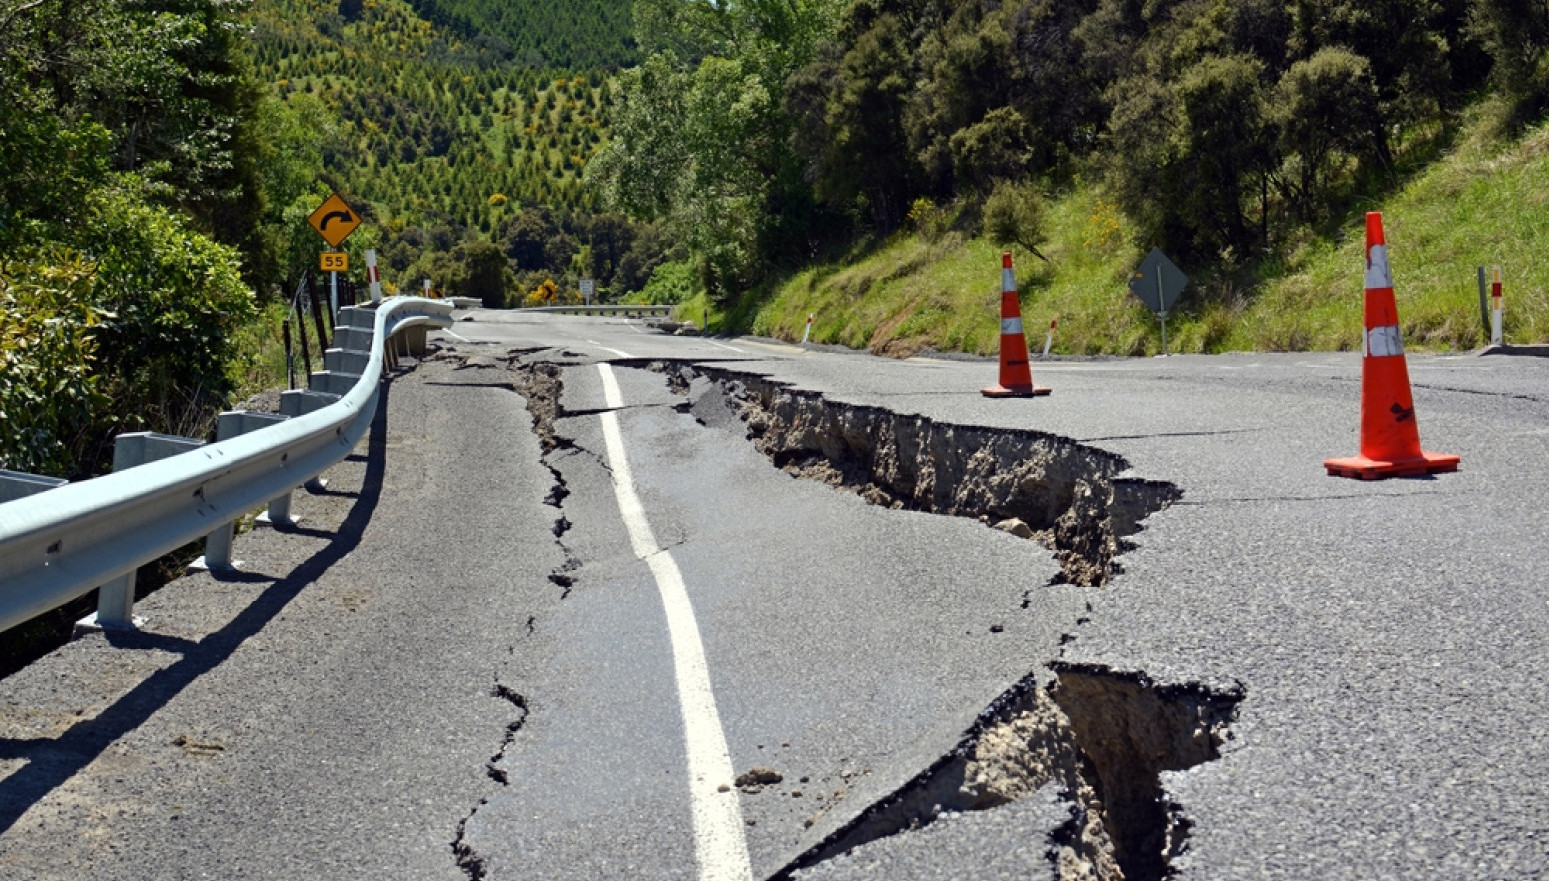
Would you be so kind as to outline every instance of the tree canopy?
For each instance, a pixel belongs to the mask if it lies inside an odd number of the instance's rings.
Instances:
[[[851,0],[836,3],[636,0],[637,43],[649,57],[621,81],[620,129],[592,175],[606,204],[633,216],[661,218],[683,232],[708,280],[725,286],[732,266],[746,285],[790,254],[897,229],[920,199],[963,208],[954,214],[971,227],[1001,182],[1054,187],[1075,176],[1100,176],[1141,235],[1188,258],[1271,253],[1297,225],[1317,224],[1363,194],[1397,179],[1400,149],[1448,131],[1462,107],[1487,87],[1502,95],[1518,121],[1532,120],[1549,106],[1549,6],[1512,0],[1181,0],[1164,4],[1123,0]],[[786,218],[779,238],[760,234],[774,213]],[[720,90],[715,100],[695,101],[709,86]]]

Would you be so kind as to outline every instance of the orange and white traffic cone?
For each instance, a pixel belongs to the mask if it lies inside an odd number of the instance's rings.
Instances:
[[[1000,385],[982,389],[982,395],[995,398],[1044,396],[1051,393],[1051,389],[1033,385],[1027,345],[1022,323],[1018,295],[1015,283],[1011,252],[1003,252],[1003,278],[1001,312]]]
[[[1426,452],[1421,448],[1397,312],[1381,213],[1367,213],[1365,293],[1365,340],[1362,374],[1360,456],[1324,461],[1328,474],[1367,480],[1398,476],[1405,477],[1455,471],[1460,463],[1459,456]]]

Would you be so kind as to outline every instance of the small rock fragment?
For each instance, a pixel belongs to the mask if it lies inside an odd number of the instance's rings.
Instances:
[[[754,793],[760,791],[765,786],[783,782],[783,774],[771,768],[760,766],[751,769],[735,778],[735,785],[744,792]]]
[[[1011,534],[1021,538],[1027,539],[1032,538],[1033,532],[1029,526],[1024,521],[1019,518],[1008,518],[995,524],[994,528]]]

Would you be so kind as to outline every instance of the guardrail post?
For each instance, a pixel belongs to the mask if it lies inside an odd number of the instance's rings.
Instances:
[[[398,335],[404,338],[405,346],[408,354],[421,357],[425,354],[427,346],[427,331],[425,327],[419,325],[402,330]]]
[[[238,564],[232,561],[235,526],[234,520],[220,525],[206,536],[204,556],[190,565],[190,569],[228,570],[235,568]],[[289,416],[278,414],[244,411],[226,411],[218,415],[216,441],[223,441],[289,420]],[[290,492],[269,502],[268,509],[270,522],[289,523]]]
[[[206,441],[196,439],[150,432],[140,432],[120,435],[115,438],[113,469],[115,473],[202,447]],[[137,570],[132,570],[99,587],[98,609],[95,614],[79,622],[77,626],[85,629],[134,628],[138,625],[132,615]]]
[[[280,414],[290,417],[302,416],[322,409],[338,401],[341,396],[312,390],[294,390],[281,393]],[[327,481],[320,477],[309,480],[304,484],[308,489],[319,492],[326,489]],[[284,513],[288,518],[288,497]]]

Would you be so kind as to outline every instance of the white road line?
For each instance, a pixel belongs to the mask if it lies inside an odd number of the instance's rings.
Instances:
[[[657,583],[668,621],[687,755],[699,881],[750,881],[752,875],[737,791],[733,786],[734,772],[714,698],[697,621],[681,574],[669,552],[658,546],[633,483],[615,410],[623,406],[623,398],[609,364],[598,364],[608,411],[600,416],[616,497],[635,554],[648,564]]]
[[[442,333],[443,333],[465,343],[470,343],[471,341],[449,330],[444,330],[443,328]]]
[[[735,347],[717,342],[713,340],[704,340],[712,345],[725,349],[743,354],[746,354],[745,350],[739,349]]]
[[[628,353],[617,349],[604,346],[600,343],[594,340],[586,340],[589,344],[597,347],[605,351],[610,352],[622,358],[634,358]]]
[[[804,349],[798,346],[790,345],[766,343],[746,340],[744,344],[783,353],[788,352],[803,355],[808,354],[810,350]]]

